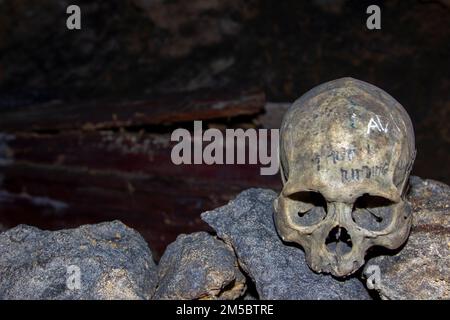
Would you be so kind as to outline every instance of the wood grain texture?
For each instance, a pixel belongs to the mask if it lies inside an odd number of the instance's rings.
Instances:
[[[118,219],[137,230],[146,238],[157,257],[161,255],[167,245],[180,234],[209,229],[200,219],[200,213],[225,204],[239,192],[250,187],[261,187],[280,188],[279,176],[261,176],[259,165],[174,165],[171,160],[171,150],[175,143],[170,141],[170,130],[160,125],[163,117],[150,117],[151,111],[148,118],[159,124],[149,128],[162,133],[150,132],[148,128],[121,128],[118,123],[109,123],[113,128],[99,130],[106,122],[99,120],[94,128],[78,127],[82,122],[72,124],[72,130],[62,130],[64,121],[57,121],[53,127],[51,122],[42,122],[32,128],[49,130],[59,128],[57,132],[28,132],[17,122],[17,130],[3,137],[2,152],[3,165],[0,165],[0,223],[8,228],[23,223],[46,229],[57,229],[75,227],[84,224]],[[197,119],[231,117],[239,117],[244,114],[258,113],[263,106],[262,96],[257,94],[234,99],[216,100],[192,107],[177,116],[187,128],[185,121]],[[224,107],[214,109],[212,105],[219,105]],[[241,106],[237,101],[246,101]]]

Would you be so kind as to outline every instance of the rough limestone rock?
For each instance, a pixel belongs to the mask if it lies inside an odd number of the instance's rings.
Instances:
[[[346,281],[340,281],[328,275],[314,273],[306,264],[304,253],[300,248],[284,244],[277,235],[273,220],[273,209],[272,202],[278,196],[274,191],[265,189],[248,189],[240,194],[235,199],[225,206],[202,214],[202,219],[215,229],[219,237],[233,246],[241,266],[244,270],[254,281],[260,299],[370,299],[369,295],[362,282],[355,278],[351,278]]]
[[[149,299],[154,292],[156,281],[156,267],[147,244],[137,232],[118,221],[92,225],[86,225],[78,228],[58,231],[43,231],[31,226],[21,225],[0,234],[0,299]]]
[[[413,226],[408,240],[405,246],[393,256],[381,256],[371,259],[365,267],[365,276],[375,275],[374,267],[379,267],[379,281],[375,283],[375,288],[383,299],[450,299],[450,187],[442,183],[431,180],[423,180],[417,177],[411,177],[409,199],[413,206]]]
[[[158,286],[154,299],[235,299],[241,296],[245,290],[245,277],[239,270],[236,258],[231,248],[223,242],[211,235],[205,232],[199,232],[188,235],[180,235],[175,242],[169,245],[161,259],[158,268],[159,279]]]

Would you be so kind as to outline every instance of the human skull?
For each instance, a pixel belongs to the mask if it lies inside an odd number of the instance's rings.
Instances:
[[[382,90],[368,83],[350,78],[342,78],[317,86],[295,101],[284,117],[280,133],[280,167],[283,183],[282,191],[274,203],[274,219],[279,234],[284,241],[298,243],[304,248],[309,267],[317,272],[330,273],[338,277],[350,275],[363,265],[367,250],[375,245],[395,249],[404,243],[409,235],[412,219],[410,204],[404,199],[409,175],[415,156],[414,131],[408,114],[395,99]]]

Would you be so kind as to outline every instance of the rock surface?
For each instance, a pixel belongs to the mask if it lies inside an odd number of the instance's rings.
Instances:
[[[232,249],[223,242],[205,232],[200,232],[187,235],[180,235],[175,242],[169,245],[161,259],[158,268],[159,279],[158,286],[154,299],[235,299],[241,296],[245,290],[245,277],[239,270],[237,261]]]
[[[369,295],[363,284],[357,278],[351,278],[346,281],[340,281],[328,275],[317,274],[310,270],[306,263],[303,251],[299,248],[282,243],[276,232],[273,220],[272,202],[278,196],[274,191],[265,189],[249,189],[239,194],[237,198],[225,206],[202,214],[202,219],[215,229],[219,237],[234,247],[240,265],[244,270],[254,281],[260,299],[370,299]]]
[[[58,231],[43,231],[31,226],[21,225],[0,234],[0,299],[146,299],[150,298],[154,291],[156,283],[156,267],[149,249],[145,241],[137,232],[118,221],[92,225],[86,225],[78,228]]]
[[[374,267],[379,267],[380,273],[380,280],[374,284],[382,299],[450,299],[450,187],[442,183],[431,180],[423,180],[417,177],[411,177],[409,199],[413,206],[414,217],[411,233],[406,244],[399,252],[392,256],[380,256],[369,260],[365,268],[365,274],[373,274]]]

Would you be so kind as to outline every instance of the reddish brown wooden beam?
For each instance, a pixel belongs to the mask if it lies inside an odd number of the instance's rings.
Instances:
[[[13,156],[15,162],[23,162],[27,163],[80,168],[88,168],[92,170],[142,174],[164,177],[188,177],[212,181],[216,180],[233,182],[237,180],[242,180],[249,184],[265,186],[278,186],[279,176],[260,176],[259,165],[173,165],[171,158],[171,151],[176,142],[170,142],[170,134],[154,134],[119,131],[120,132],[106,131],[91,131],[87,132],[78,131],[67,133],[61,133],[56,135],[38,134],[15,134],[8,143],[8,148]]]
[[[120,101],[107,99],[90,102],[81,102],[73,103],[57,102],[11,109],[4,111],[0,110],[0,127],[3,132],[70,130],[71,129],[97,129],[139,126],[164,125],[197,120],[206,120],[228,118],[243,116],[255,115],[262,112],[264,108],[265,98],[264,93],[258,90],[240,91],[228,91],[216,92],[204,90],[183,94],[179,93],[156,97],[147,97]]]
[[[280,181],[278,176],[260,176],[258,165],[173,165],[170,158],[171,147],[170,135],[118,132],[76,131],[57,135],[37,134],[16,134],[7,141],[8,154],[12,156],[9,165],[0,166],[0,174],[3,178],[3,196],[0,195],[0,223],[7,227],[22,223],[55,229],[73,227],[82,224],[119,219],[141,232],[157,253],[161,254],[167,244],[174,240],[178,234],[206,229],[199,217],[200,213],[224,204],[242,190],[252,187],[267,187],[279,189]]]

